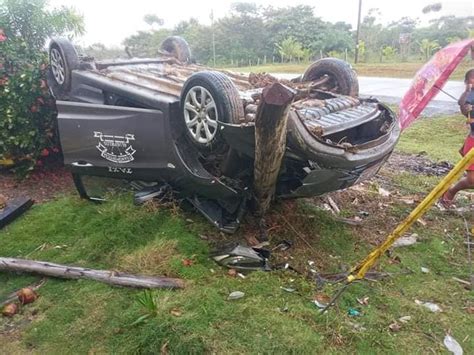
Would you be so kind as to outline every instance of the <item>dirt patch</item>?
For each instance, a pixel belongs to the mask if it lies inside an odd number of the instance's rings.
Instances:
[[[445,175],[453,168],[453,164],[446,161],[435,162],[427,158],[424,153],[417,154],[417,155],[398,153],[393,153],[392,155],[384,166],[384,170],[391,172],[401,173],[403,171],[417,174],[421,174],[429,176],[441,176]]]
[[[24,179],[20,180],[12,173],[7,171],[0,171],[0,194],[2,194],[8,199],[10,199],[21,196],[27,196],[32,198],[37,203],[42,203],[53,199],[59,195],[66,194],[74,191],[73,181],[70,172],[61,167],[53,170],[40,170],[34,171],[31,175]]]

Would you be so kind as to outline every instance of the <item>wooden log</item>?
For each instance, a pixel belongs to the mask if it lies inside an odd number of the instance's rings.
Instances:
[[[286,146],[286,132],[288,112],[295,95],[295,91],[279,83],[275,83],[264,88],[255,119],[255,151],[254,174],[254,189],[257,214],[262,217],[268,209],[273,198],[277,180]]]
[[[0,271],[24,272],[37,274],[54,277],[70,279],[89,279],[113,285],[140,288],[167,288],[171,289],[184,287],[184,281],[180,279],[161,277],[155,277],[129,274],[113,271],[99,270],[56,264],[43,261],[37,261],[22,259],[0,257]]]

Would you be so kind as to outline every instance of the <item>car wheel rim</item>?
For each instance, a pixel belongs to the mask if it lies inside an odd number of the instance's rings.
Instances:
[[[215,100],[208,90],[200,86],[195,86],[190,89],[186,95],[184,102],[184,117],[186,126],[189,132],[195,141],[201,144],[207,144],[211,143],[217,134],[218,122],[218,115]]]
[[[52,48],[50,54],[50,60],[52,72],[55,79],[58,84],[61,85],[64,83],[65,79],[65,64],[60,52],[56,48]]]

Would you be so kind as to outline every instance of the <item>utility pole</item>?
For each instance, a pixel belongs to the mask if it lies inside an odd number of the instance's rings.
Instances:
[[[212,37],[212,42],[213,60],[213,65],[215,68],[216,64],[216,60],[215,45],[215,34],[214,23],[214,19],[213,10],[211,10],[210,19],[211,19]]]
[[[355,55],[355,59],[354,61],[356,65],[358,63],[359,51],[359,36],[360,32],[361,14],[362,4],[362,0],[359,0],[358,19],[357,23],[356,36]]]

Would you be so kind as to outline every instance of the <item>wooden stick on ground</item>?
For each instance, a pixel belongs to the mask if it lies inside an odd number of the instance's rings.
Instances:
[[[286,132],[288,112],[295,95],[293,90],[279,83],[275,83],[264,88],[255,121],[255,151],[254,174],[254,184],[255,198],[257,214],[262,217],[268,209],[274,194],[277,180],[286,146]]]
[[[184,280],[173,278],[144,276],[128,274],[104,270],[95,270],[91,269],[57,264],[41,261],[37,261],[22,259],[0,257],[0,271],[24,272],[37,274],[54,277],[72,279],[89,279],[113,285],[140,288],[167,288],[171,289],[184,287]]]

